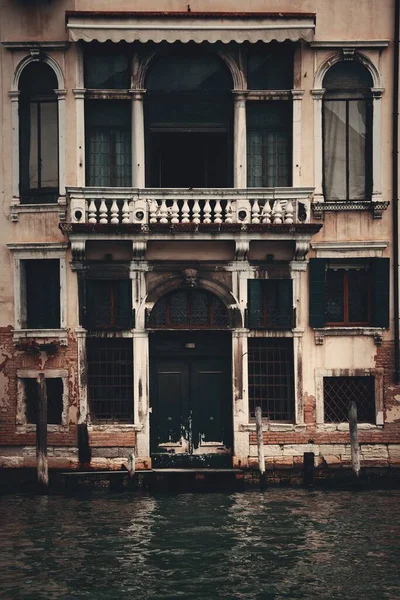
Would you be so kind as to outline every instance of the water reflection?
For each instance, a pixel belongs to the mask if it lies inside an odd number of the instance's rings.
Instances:
[[[228,494],[161,494],[157,495],[96,493],[90,498],[7,496],[0,499],[0,597],[10,599],[119,599],[124,597],[147,600],[186,599],[296,600],[300,599],[315,600],[394,600],[400,598],[400,587],[397,564],[400,558],[400,492],[324,492],[270,489],[264,495],[256,491]]]

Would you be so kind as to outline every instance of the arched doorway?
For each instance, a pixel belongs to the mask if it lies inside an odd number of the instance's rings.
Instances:
[[[166,294],[156,303],[149,316],[148,325],[150,329],[150,355],[151,453],[153,467],[231,466],[232,444],[232,390],[231,367],[231,335],[229,331],[229,313],[224,303],[217,297],[206,290],[192,289],[181,289]]]

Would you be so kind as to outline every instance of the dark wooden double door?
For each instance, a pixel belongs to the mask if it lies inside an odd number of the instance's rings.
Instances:
[[[230,335],[224,332],[165,332],[152,334],[150,347],[151,367],[150,390],[151,410],[151,449],[153,466],[165,467],[172,466],[230,466],[232,451],[232,424],[231,343]]]

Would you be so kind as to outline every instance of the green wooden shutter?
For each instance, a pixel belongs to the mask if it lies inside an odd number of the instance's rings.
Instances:
[[[79,315],[79,325],[87,329],[87,321],[86,317],[87,311],[86,286],[86,280],[83,276],[83,274],[78,273],[78,293]]]
[[[278,281],[278,301],[279,315],[278,326],[287,329],[291,329],[293,326],[293,288],[291,279],[282,279]]]
[[[261,324],[262,310],[262,286],[261,288],[262,280],[248,280],[248,324],[249,328],[259,328]]]
[[[390,278],[390,262],[389,258],[376,258],[371,259],[372,309],[372,326],[389,328],[389,290],[390,286],[389,282]]]
[[[309,323],[312,328],[325,327],[325,269],[326,261],[323,259],[310,259],[309,266]]]
[[[116,305],[115,324],[118,329],[130,329],[132,326],[132,283],[130,279],[117,280],[115,288]]]

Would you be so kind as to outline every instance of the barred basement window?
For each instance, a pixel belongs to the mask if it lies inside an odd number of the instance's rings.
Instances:
[[[133,423],[133,352],[132,339],[112,338],[108,339],[87,339],[88,392],[91,422],[96,423]]]
[[[375,424],[376,420],[375,413],[375,378],[372,376],[356,376],[348,377],[324,377],[324,421],[327,423],[333,423],[348,422],[349,402],[355,401],[357,408],[357,412],[358,422]]]
[[[45,380],[47,393],[47,424],[62,424],[63,400],[63,382],[61,378],[50,378]],[[30,424],[37,424],[38,420],[38,407],[39,403],[38,384],[36,379],[28,378],[22,379],[25,390],[26,416],[26,422]]]
[[[292,422],[294,418],[294,376],[293,353],[293,344],[291,339],[262,339],[248,339],[249,401],[250,416],[255,417],[255,408],[260,405],[263,417],[276,421],[287,421]]]

